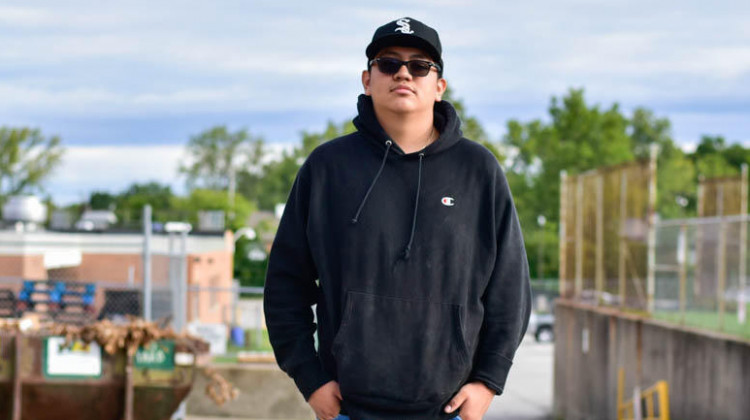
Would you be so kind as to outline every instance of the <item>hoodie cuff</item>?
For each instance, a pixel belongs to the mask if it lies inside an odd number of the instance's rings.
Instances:
[[[482,382],[489,388],[496,392],[497,395],[502,394],[509,371],[512,364],[512,361],[497,353],[481,353],[478,356],[471,374],[470,373],[469,382],[478,381]]]
[[[314,392],[332,379],[325,371],[318,360],[314,359],[307,362],[299,366],[293,371],[292,376],[297,387],[303,395],[306,401],[307,401]]]

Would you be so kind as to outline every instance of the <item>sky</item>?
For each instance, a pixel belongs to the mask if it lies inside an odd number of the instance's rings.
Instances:
[[[46,136],[59,135],[67,151],[63,162],[44,187],[58,205],[86,200],[92,190],[119,192],[134,182],[158,181],[184,192],[184,180],[176,174],[188,138],[217,124],[227,125],[231,130],[246,128],[277,150],[299,143],[301,131],[322,131],[327,121],[342,122],[355,116],[356,97],[362,91],[360,77],[366,61],[364,50],[377,26],[407,15],[438,29],[442,43],[446,78],[471,115],[476,116],[495,140],[501,140],[508,120],[545,119],[551,98],[564,96],[570,88],[584,88],[588,102],[607,108],[616,102],[625,113],[642,106],[671,121],[673,138],[685,149],[693,148],[703,134],[722,135],[730,142],[750,146],[750,1],[634,0],[523,1],[413,0],[366,2],[342,1],[162,1],[0,0],[0,127],[39,127]]]

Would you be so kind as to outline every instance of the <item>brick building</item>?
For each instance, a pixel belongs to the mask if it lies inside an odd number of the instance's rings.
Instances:
[[[140,290],[143,283],[143,235],[112,233],[29,232],[6,230],[0,232],[0,287],[17,291],[21,289],[21,280],[54,280],[84,282],[97,283],[97,307],[102,308],[105,290],[118,288]],[[187,320],[208,323],[228,322],[231,310],[232,296],[227,290],[232,287],[234,242],[233,234],[228,231],[222,234],[207,235],[201,234],[187,236],[187,283],[191,291],[188,295],[187,310]],[[151,243],[152,279],[154,289],[168,290],[170,286],[170,271],[180,264],[179,258],[170,257],[170,237],[165,234],[153,234]],[[172,243],[175,253],[179,251],[180,243],[178,238]]]

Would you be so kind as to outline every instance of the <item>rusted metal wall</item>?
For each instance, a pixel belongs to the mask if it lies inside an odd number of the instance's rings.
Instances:
[[[125,407],[125,372],[126,358],[124,348],[111,356],[102,350],[101,374],[97,377],[87,378],[58,378],[45,375],[44,368],[43,335],[21,335],[20,370],[21,391],[20,396],[21,420],[108,420],[122,420]],[[195,375],[195,368],[191,366],[176,366],[171,370],[135,369],[133,377],[134,387],[134,420],[168,420],[180,403],[189,394]],[[15,335],[0,333],[0,420],[12,420],[14,395],[13,388],[16,377]],[[174,351],[183,352],[188,350],[178,344]]]

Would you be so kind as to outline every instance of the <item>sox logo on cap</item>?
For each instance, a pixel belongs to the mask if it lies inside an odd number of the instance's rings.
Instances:
[[[395,31],[399,31],[405,34],[413,34],[414,32],[411,28],[409,23],[410,21],[411,20],[404,18],[397,20],[396,23],[399,27],[395,29]]]

